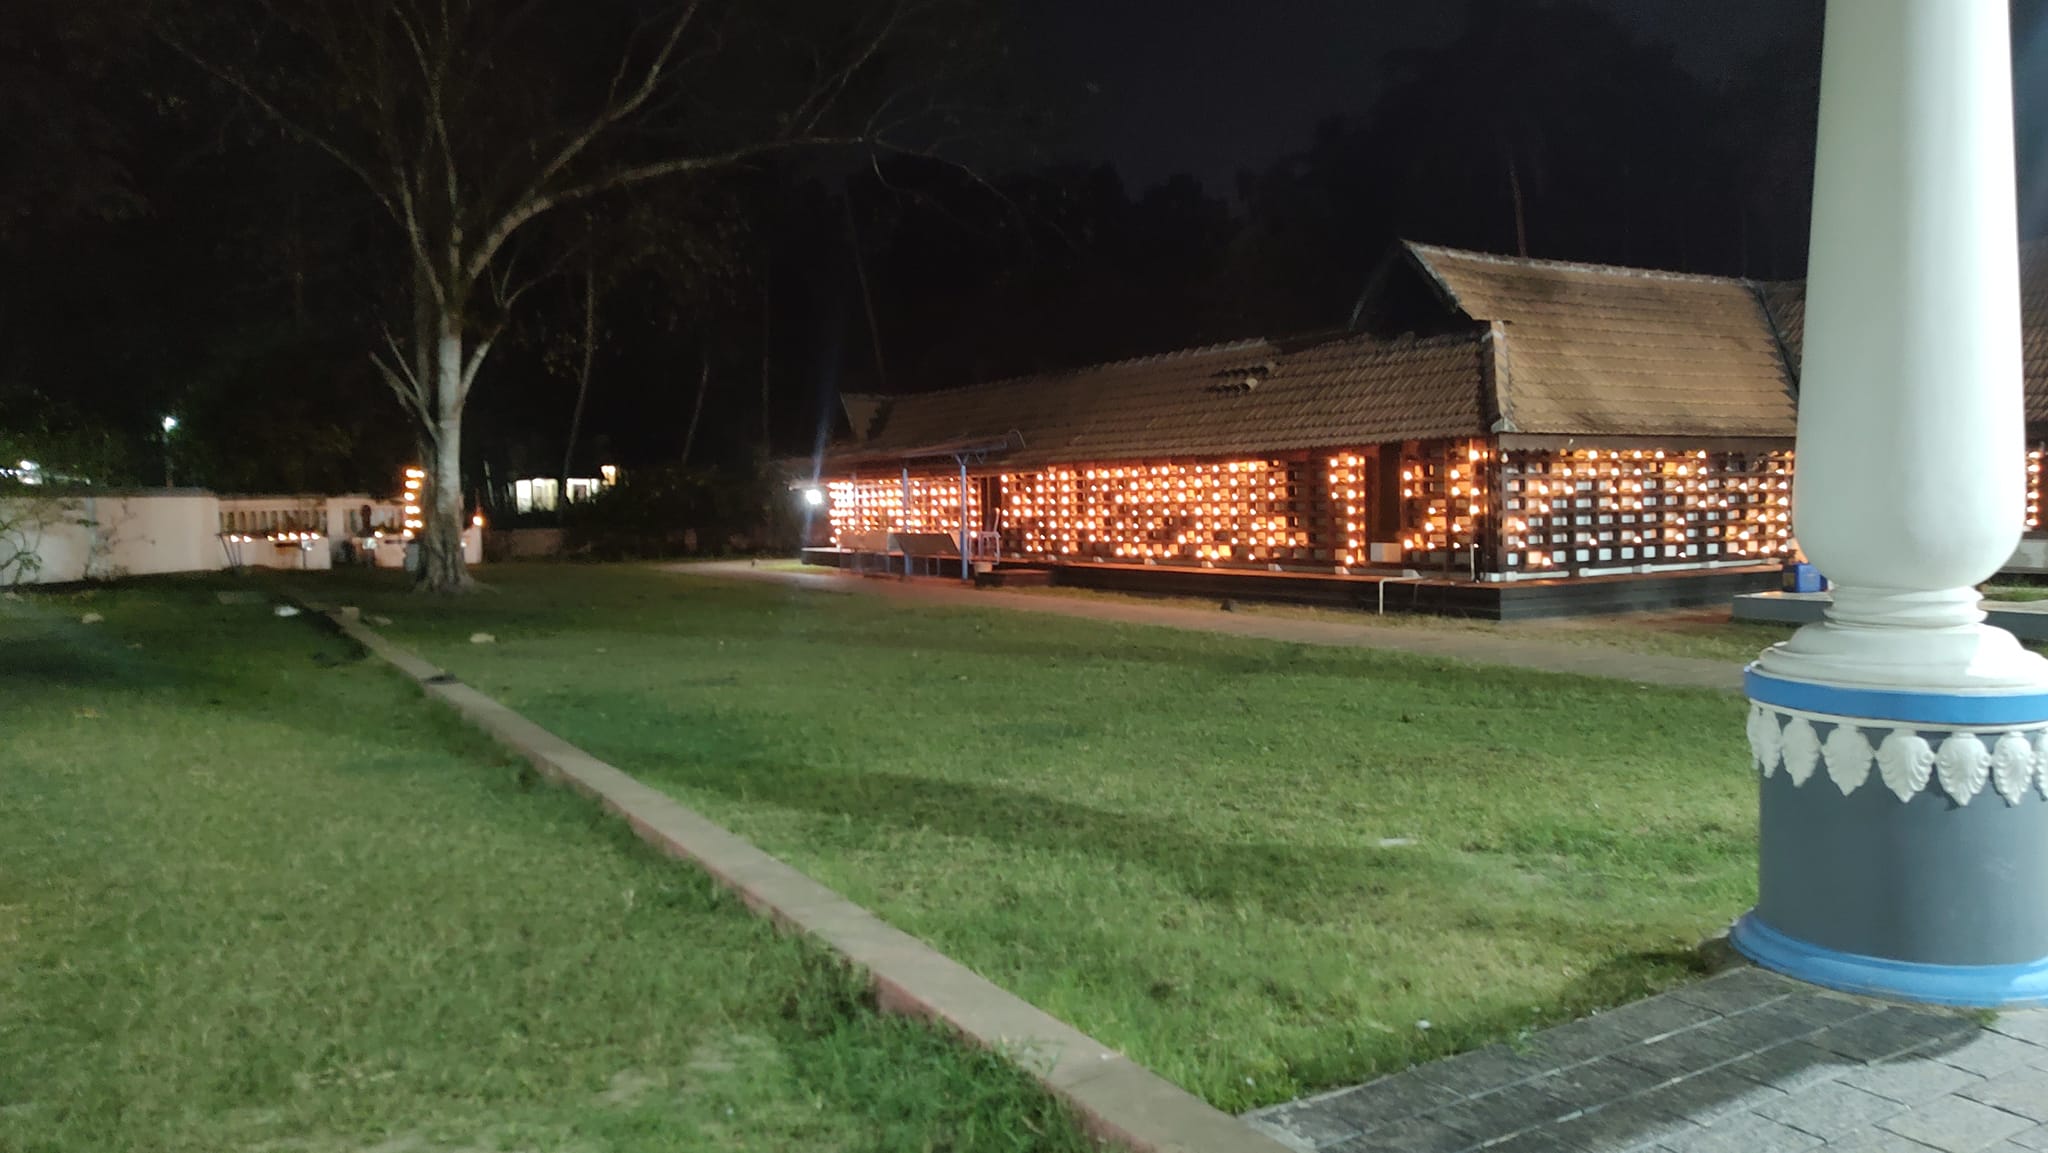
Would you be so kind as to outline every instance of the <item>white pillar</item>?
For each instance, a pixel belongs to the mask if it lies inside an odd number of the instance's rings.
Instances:
[[[1760,667],[1774,675],[1842,684],[1974,688],[2048,685],[2048,663],[1984,621],[1974,587],[2010,558],[2023,528],[2025,463],[2008,18],[2004,0],[1831,0],[1827,13],[1794,489],[1794,530],[1801,547],[1836,588],[1829,620],[1766,654]]]
[[[1769,649],[1748,672],[1748,736],[1759,778],[1759,901],[1730,934],[1735,946],[1759,964],[1826,986],[1907,999],[1986,1006],[2048,1003],[2048,662],[1985,622],[1974,589],[2010,557],[2024,524],[2024,440],[2007,0],[1828,0],[1794,492],[1794,534],[1836,589],[1828,619]]]

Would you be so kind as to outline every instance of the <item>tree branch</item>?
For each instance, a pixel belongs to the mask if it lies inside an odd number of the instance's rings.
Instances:
[[[852,81],[853,77],[872,60],[900,24],[904,16],[904,8],[892,5],[890,15],[855,56],[818,86],[792,113],[791,123],[801,122],[803,134],[811,132],[828,113]]]
[[[283,111],[245,80],[200,54],[159,24],[151,29],[159,40],[218,81],[233,89],[281,129],[324,152],[361,180],[372,195],[395,218],[397,214],[390,192],[373,178],[367,166],[329,139]]]
[[[624,168],[585,183],[535,197],[502,218],[472,254],[467,272],[473,277],[481,274],[498,250],[515,231],[533,219],[557,207],[620,188],[668,176],[727,167],[764,154],[800,147],[821,147],[870,144],[876,143],[865,136],[835,138],[811,137],[765,141],[707,155],[675,158]]]
[[[606,107],[570,139],[546,162],[509,209],[507,218],[514,217],[541,195],[549,183],[607,129],[639,110],[655,93],[677,45],[701,6],[702,0],[688,0],[672,25],[637,87],[621,100],[617,96],[617,87],[627,74],[631,51],[630,42],[622,54]],[[508,228],[501,225],[495,229],[470,265],[470,275],[474,279],[516,225],[540,213],[533,211]]]
[[[422,138],[416,177],[420,182],[420,192],[424,195],[424,175],[428,165],[427,154],[439,141],[451,247],[459,248],[461,241],[461,223],[460,188],[451,139],[447,126],[444,95],[448,70],[447,54],[453,35],[448,10],[444,2],[442,6],[442,32],[438,60],[430,60],[425,39],[408,16],[403,5],[393,6],[393,14],[411,51],[425,89],[425,109],[429,130]]]
[[[372,351],[369,357],[403,407],[418,418],[422,427],[432,437],[434,423],[430,414],[423,385],[408,366],[395,338],[388,328],[382,333],[391,354],[389,360],[381,353]]]
[[[478,339],[473,346],[462,369],[456,407],[458,411],[465,405],[475,377],[484,359],[496,338],[496,328],[493,332]]]
[[[445,287],[427,249],[423,229],[416,212],[413,194],[408,185],[402,181],[397,184],[398,199],[403,211],[397,217],[422,276],[427,282],[437,307],[445,311],[450,304],[450,285]]]

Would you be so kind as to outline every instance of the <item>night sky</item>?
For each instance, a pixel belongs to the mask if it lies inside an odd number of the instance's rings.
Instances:
[[[1264,5],[1241,0],[1034,0],[1021,15],[1020,49],[1067,112],[1057,131],[1059,160],[1115,164],[1131,188],[1142,188],[1177,173],[1191,173],[1216,194],[1230,194],[1238,170],[1260,167],[1307,144],[1317,123],[1330,116],[1365,116],[1400,52],[1438,45],[1456,33],[1466,17],[1463,2],[1397,3],[1386,0],[1280,0]],[[1589,5],[1615,14],[1647,41],[1669,46],[1678,61],[1716,87],[1816,25],[1821,0],[1589,0]]]
[[[1361,292],[1401,238],[1485,251],[1781,280],[1804,275],[1822,0],[964,0],[877,76],[878,92],[929,79],[935,114],[904,129],[903,154],[795,153],[593,201],[591,217],[658,256],[627,263],[615,248],[582,441],[566,436],[584,310],[577,277],[556,276],[523,298],[484,370],[466,445],[500,477],[602,452],[627,465],[733,469],[813,443],[837,412],[836,390],[909,393],[1240,338],[1322,331],[1348,323]],[[0,187],[0,261],[18,272],[0,298],[0,452],[10,427],[48,428],[31,453],[115,478],[161,476],[161,413],[185,418],[186,477],[227,489],[342,490],[385,482],[410,436],[366,358],[407,299],[406,249],[353,178],[174,52],[69,0],[0,0],[0,154],[26,177]],[[2048,0],[2012,0],[2022,235],[2048,236]],[[536,124],[581,114],[564,94],[602,86],[613,45],[591,13],[626,14],[667,0],[536,0],[568,41],[535,36],[523,68],[566,78]],[[745,139],[789,92],[755,57],[812,50],[785,35],[798,21],[743,43],[725,65],[761,84],[744,99],[673,103],[681,139]],[[263,0],[207,0],[180,8],[218,47],[325,111],[343,79],[279,67],[222,12],[266,12]],[[492,158],[531,155],[525,127],[486,101],[465,139]],[[578,217],[527,234],[536,268],[574,244]],[[317,451],[272,460],[239,446],[283,429]],[[776,0],[825,11],[887,5],[883,0]],[[635,131],[614,142],[613,160],[664,136]],[[695,428],[705,363],[719,380]],[[175,293],[135,269],[177,269]]]

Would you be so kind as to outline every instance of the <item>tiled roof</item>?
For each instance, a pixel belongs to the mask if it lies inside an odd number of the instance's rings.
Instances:
[[[1755,286],[1741,280],[1491,256],[1410,243],[1408,252],[1441,289],[1449,304],[1475,321],[1504,324],[1506,356],[1497,397],[1504,430],[1531,434],[1726,437],[1791,437],[1796,417],[1783,357]]]
[[[893,398],[848,397],[856,441],[832,452],[835,465],[1008,439],[1004,461],[1024,466],[1046,463],[1233,455],[1508,432],[1564,436],[1791,438],[1797,424],[1792,380],[1802,349],[1805,286],[1502,257],[1409,243],[1407,254],[1469,330],[1425,339],[1340,336],[1281,342],[1253,340],[938,392]],[[2022,298],[2028,422],[2048,423],[2048,241],[2021,247]],[[1497,363],[1490,395],[1485,364]]]
[[[2048,241],[2037,240],[2022,243],[2020,247],[2021,312],[2026,421],[2030,424],[2048,423]],[[1787,357],[1796,370],[1802,358],[1804,313],[1806,285],[1801,281],[1766,284],[1761,289],[1771,318],[1785,346]]]
[[[1013,446],[999,459],[1017,467],[1048,463],[1208,456],[1361,446],[1392,440],[1482,435],[1487,427],[1481,408],[1482,358],[1489,354],[1482,334],[1475,332],[1421,339],[1385,340],[1349,335],[1283,342],[1254,340],[889,400],[862,443],[844,445],[832,454],[834,465],[893,458],[949,445],[1010,438]]]
[[[1760,290],[1766,310],[1781,343],[1787,360],[1796,373],[1802,358],[1802,349],[1805,297],[1805,282],[1777,282],[1760,285]]]
[[[2022,243],[2020,254],[2021,296],[2026,419],[2029,424],[2048,422],[2048,240]]]

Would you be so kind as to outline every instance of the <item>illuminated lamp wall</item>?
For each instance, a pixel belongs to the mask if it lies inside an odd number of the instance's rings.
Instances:
[[[2036,444],[2030,447],[2027,456],[2026,516],[2025,521],[2027,532],[2035,532],[2040,528],[2042,479],[2044,452],[2048,452],[2048,446]]]
[[[1795,553],[1790,516],[1793,453],[1762,448],[1501,449],[1488,440],[1470,439],[1367,447],[1308,458],[1255,457],[1205,462],[1137,462],[1060,466],[1003,474],[968,486],[968,522],[984,526],[982,497],[998,493],[1003,553],[1021,559],[1141,564],[1285,565],[1312,568],[1365,566],[1373,539],[1397,542],[1407,566],[1462,575],[1565,576],[1584,570],[1776,563]],[[833,544],[844,548],[847,532],[957,533],[959,526],[959,480],[951,472],[910,478],[907,496],[900,476],[836,480],[825,485]],[[2027,455],[2026,528],[2040,536],[2042,479],[2048,444],[2034,443]],[[1378,490],[1379,465],[1384,453],[1398,454],[1400,500]],[[1374,524],[1374,510],[1398,511],[1398,524]]]
[[[1503,563],[1507,573],[1564,573],[1577,568],[1762,563],[1784,559],[1792,553],[1791,514],[1792,454],[1788,451],[1718,451],[1662,449],[1563,451],[1503,450],[1499,470],[1504,510]]]
[[[404,539],[411,540],[418,533],[424,530],[423,507],[423,486],[426,473],[422,468],[408,466],[403,473],[403,515],[402,526]]]
[[[853,479],[829,482],[825,487],[832,543],[839,548],[848,532],[957,533],[959,529],[960,488],[957,474],[933,477],[911,477],[908,484],[909,499],[906,503],[904,481],[899,477],[869,480]],[[970,526],[980,523],[979,485],[968,485],[968,519]]]
[[[1409,564],[1420,567],[1448,564],[1462,557],[1467,571],[1486,571],[1493,566],[1482,558],[1491,555],[1495,528],[1493,495],[1498,489],[1498,455],[1491,443],[1476,440],[1425,443],[1406,452],[1402,456],[1400,541]]]
[[[1316,560],[1315,487],[1307,461],[1241,459],[1198,463],[1143,462],[1055,468],[1000,476],[1005,551],[1028,557],[1134,563],[1306,563]]]
[[[1368,563],[1371,545],[1369,515],[1372,497],[1371,458],[1356,452],[1346,452],[1327,459],[1326,487],[1333,523],[1332,547],[1328,550],[1333,563],[1342,567]]]

